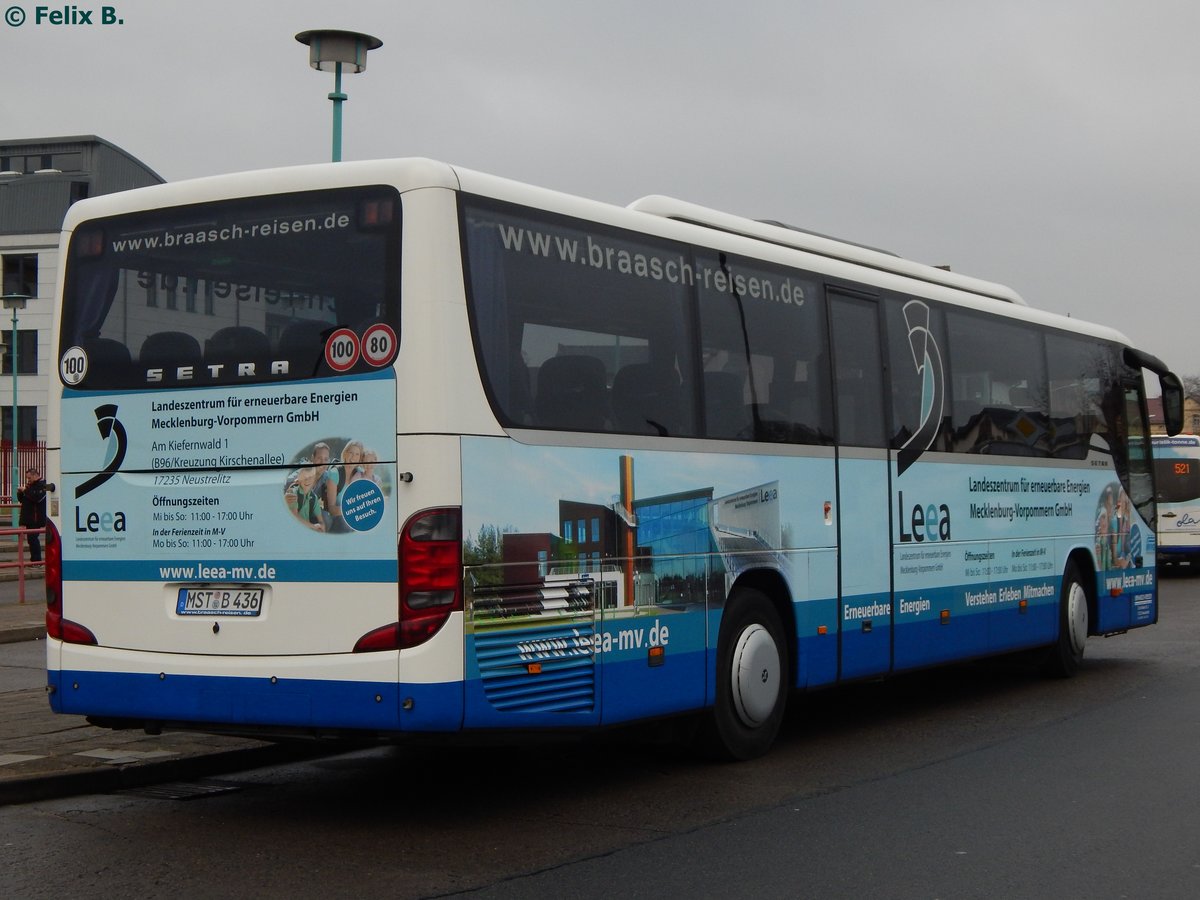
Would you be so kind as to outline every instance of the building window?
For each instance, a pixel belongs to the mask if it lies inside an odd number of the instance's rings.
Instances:
[[[77,151],[50,154],[36,152],[24,154],[0,156],[0,171],[14,171],[23,174],[33,174],[41,170],[51,170],[56,169],[62,172],[82,171],[82,154]]]
[[[18,375],[38,374],[38,334],[36,330],[25,330],[19,329],[17,333],[18,342],[17,346],[18,354]],[[3,361],[0,367],[0,374],[11,375],[13,367],[10,349],[12,334],[11,330],[0,331],[0,343],[3,353]]]
[[[5,254],[2,258],[2,277],[3,293],[7,295],[15,294],[33,298],[37,296],[38,290],[38,259],[36,254]]]
[[[546,577],[548,573],[548,551],[544,550],[537,550],[538,566],[538,576],[542,578]]]
[[[17,439],[19,444],[36,442],[37,438],[37,408],[33,406],[18,406]],[[12,406],[4,406],[2,410],[2,441],[12,441]]]

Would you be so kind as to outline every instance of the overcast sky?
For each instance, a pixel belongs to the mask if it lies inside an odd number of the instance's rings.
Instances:
[[[18,0],[25,24],[13,28],[13,5],[4,0],[6,24],[0,25],[0,138],[95,134],[122,147],[168,180],[329,159],[332,76],[311,70],[295,32],[328,27],[365,31],[384,40],[363,74],[345,77],[344,159],[422,155],[618,204],[658,192],[751,217],[777,219],[1011,286],[1035,306],[1113,325],[1182,374],[1200,373],[1200,313],[1192,296],[1200,199],[1200,50],[1200,4],[1193,0],[893,0],[689,0],[443,0],[311,0],[75,1],[94,24],[37,24],[37,4]],[[122,24],[102,25],[105,4]]]

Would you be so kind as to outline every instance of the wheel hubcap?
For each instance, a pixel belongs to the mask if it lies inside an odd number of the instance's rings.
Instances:
[[[1069,630],[1069,637],[1072,649],[1077,655],[1083,652],[1088,630],[1088,610],[1086,593],[1081,585],[1076,582],[1071,584],[1067,598],[1067,623]]]
[[[759,623],[747,627],[738,638],[734,651],[732,663],[732,691],[735,708],[740,719],[747,727],[757,727],[766,721],[775,709],[781,676],[779,651],[769,631]]]

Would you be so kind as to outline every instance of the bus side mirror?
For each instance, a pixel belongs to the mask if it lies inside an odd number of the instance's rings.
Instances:
[[[1181,381],[1175,374],[1168,371],[1160,374],[1161,397],[1165,430],[1168,435],[1176,435],[1182,430],[1184,418],[1184,402],[1185,396]]]

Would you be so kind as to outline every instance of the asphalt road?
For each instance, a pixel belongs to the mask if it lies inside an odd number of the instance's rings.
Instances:
[[[20,643],[0,644],[0,693],[31,688],[42,688],[46,683],[46,643],[40,640]]]
[[[1200,895],[1200,679],[1200,578],[1165,578],[1161,624],[1112,639],[1091,639],[1082,673],[1070,681],[1043,680],[1021,659],[971,665],[797,698],[774,753],[744,765],[715,765],[697,760],[657,734],[618,734],[604,740],[377,749],[148,791],[82,797],[0,809],[0,896],[422,897],[461,894],[482,897],[820,897],[1191,898]]]

